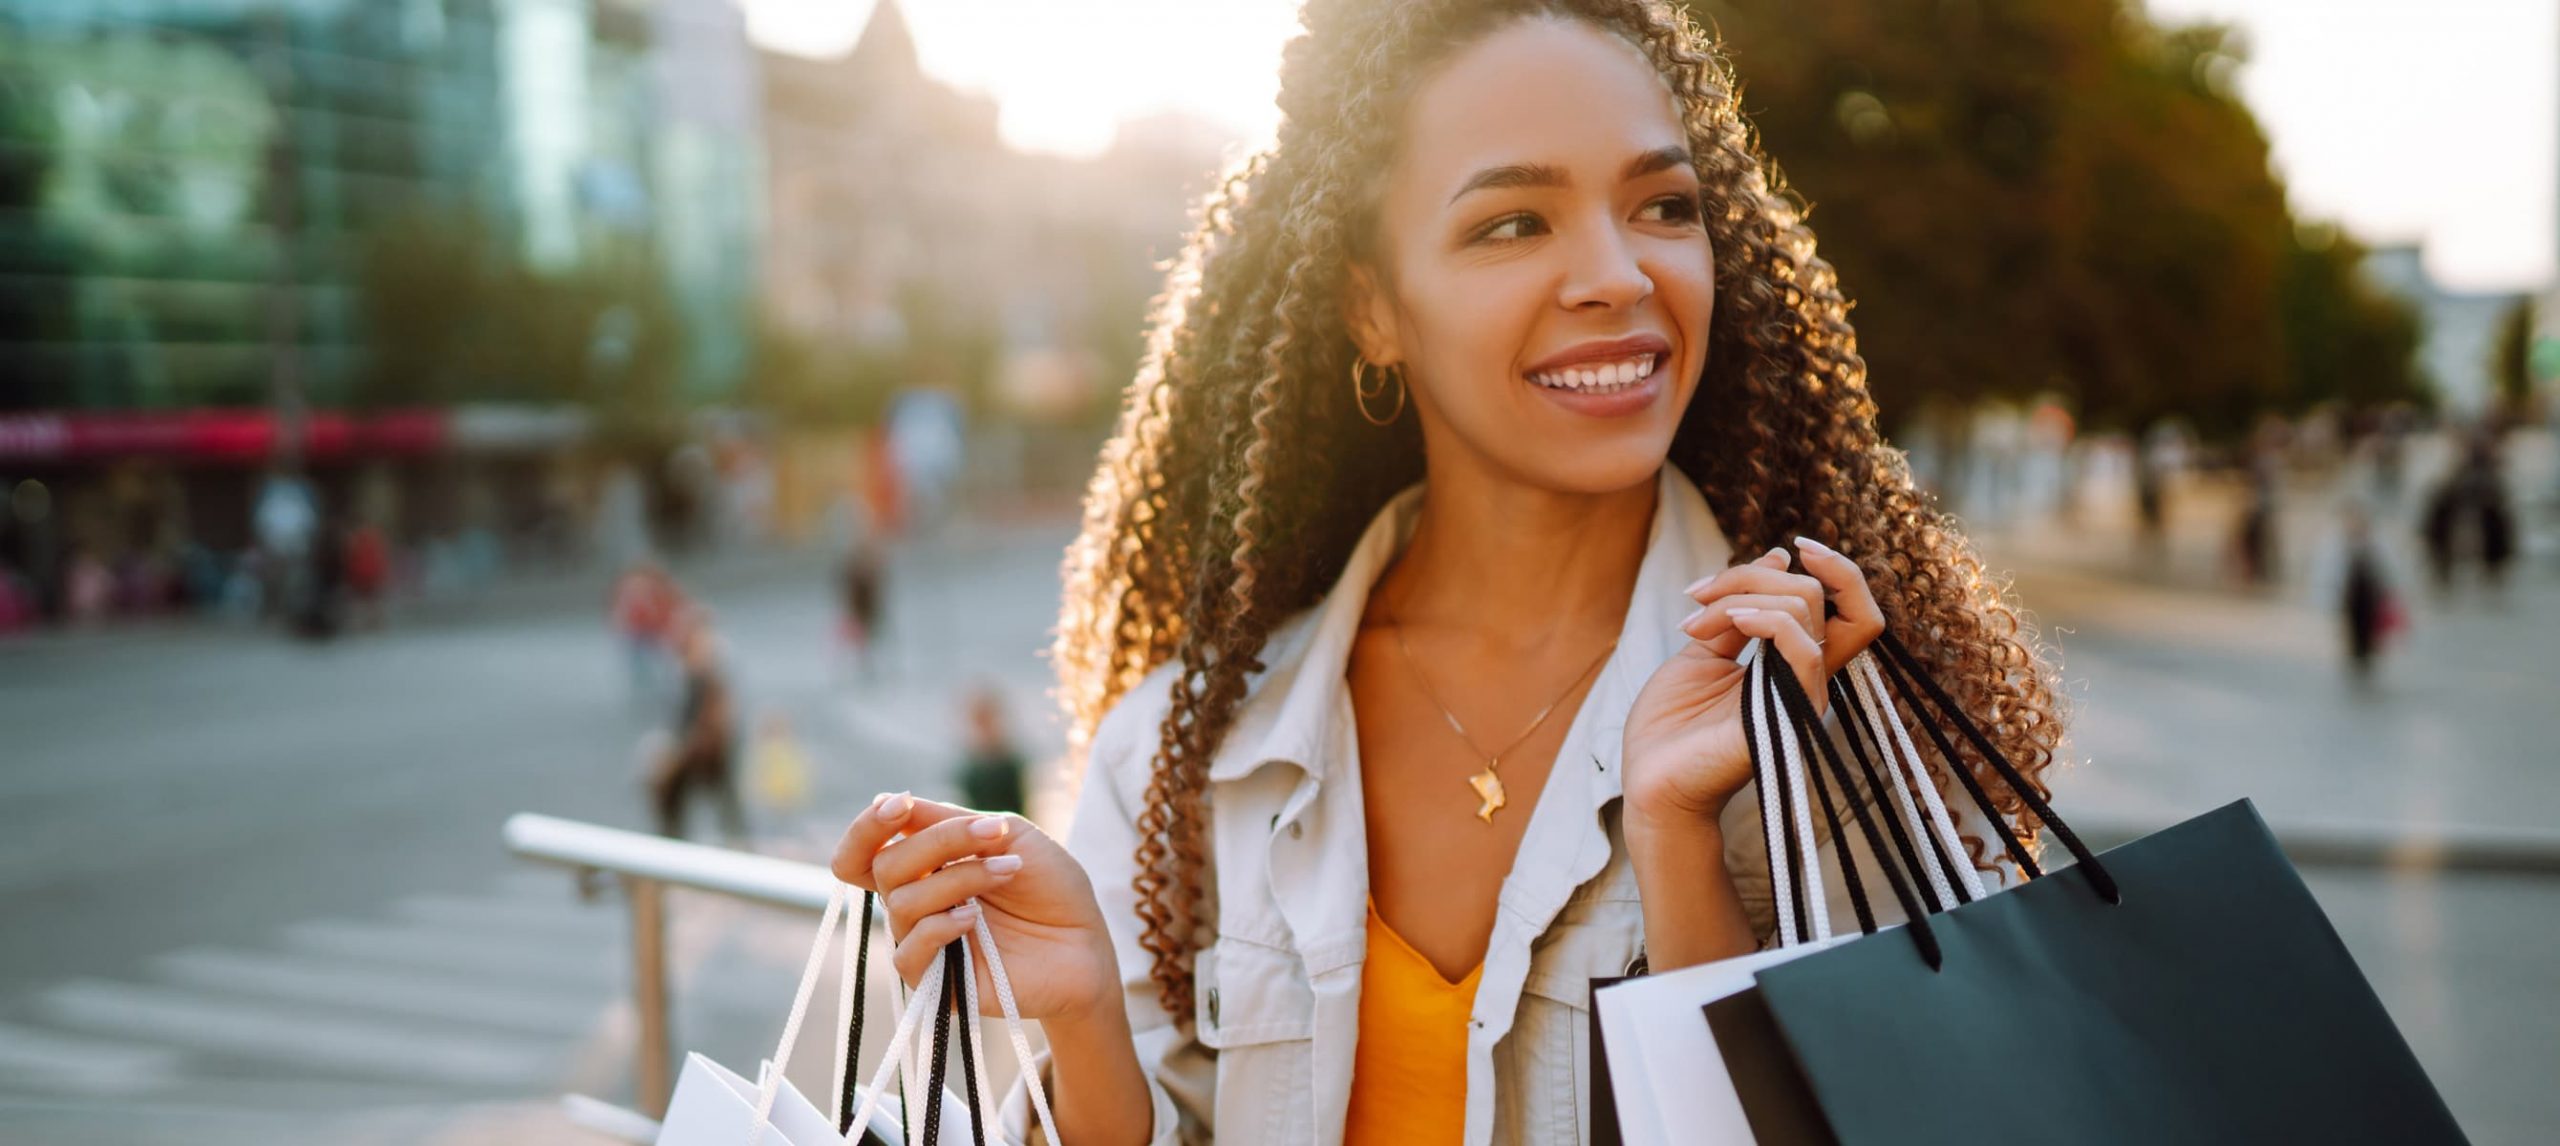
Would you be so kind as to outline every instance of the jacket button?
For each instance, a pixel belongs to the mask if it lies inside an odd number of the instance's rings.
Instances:
[[[1293,821],[1290,825],[1288,830],[1292,839],[1299,839],[1303,837],[1303,823]]]
[[[1208,1017],[1211,1027],[1215,1028],[1219,1024],[1220,1004],[1220,998],[1218,989],[1213,987],[1207,992]]]

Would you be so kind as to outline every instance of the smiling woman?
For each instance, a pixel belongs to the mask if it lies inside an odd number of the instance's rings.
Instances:
[[[2028,777],[2052,763],[2061,733],[2044,662],[1964,539],[1914,488],[1900,453],[1880,439],[1840,288],[1739,116],[1734,78],[1695,26],[1658,0],[1311,0],[1282,64],[1278,141],[1228,174],[1167,284],[1147,357],[1089,492],[1083,534],[1070,550],[1055,662],[1087,776],[1066,846],[1025,825],[894,794],[855,819],[836,861],[844,879],[883,889],[910,977],[983,915],[1015,970],[1014,991],[1048,1029],[1058,1118],[1070,1141],[1497,1142],[1568,1140],[1586,1124],[1588,983],[1643,958],[1667,968],[1749,951],[1771,932],[1773,905],[1740,717],[1740,653],[1762,640],[1820,703],[1829,679],[1890,624]],[[1929,762],[1941,778],[1983,766],[1968,750]]]

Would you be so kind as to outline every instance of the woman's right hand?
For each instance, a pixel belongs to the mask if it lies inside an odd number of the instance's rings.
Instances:
[[[1120,1010],[1122,1003],[1116,956],[1088,875],[1067,850],[1029,821],[1018,816],[987,814],[898,793],[879,796],[848,827],[832,865],[837,879],[879,893],[896,943],[894,964],[911,987],[951,941],[973,933],[981,910],[990,926],[1019,1010],[1025,1019],[1073,1021]],[[992,1011],[997,1004],[981,958],[978,963],[983,1008]]]

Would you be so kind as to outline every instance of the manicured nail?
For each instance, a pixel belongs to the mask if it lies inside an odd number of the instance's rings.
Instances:
[[[1703,607],[1698,609],[1684,619],[1678,627],[1685,630],[1697,624],[1709,614],[1709,610]]]
[[[1701,578],[1692,583],[1684,589],[1684,595],[1693,596],[1702,591],[1714,581],[1716,575],[1711,575]]]
[[[1008,876],[1018,871],[1023,865],[1022,857],[1015,855],[999,855],[990,857],[983,861],[988,872],[1000,876]]]
[[[1000,839],[1007,834],[1009,828],[1004,818],[999,816],[981,816],[971,822],[968,829],[969,833],[976,838],[987,840]]]
[[[1737,618],[1755,615],[1763,611],[1756,607],[1735,607],[1728,610],[1728,615]]]
[[[879,809],[879,818],[884,821],[896,821],[901,819],[912,810],[913,800],[909,793],[901,792],[886,796],[881,802]]]
[[[1822,543],[1808,537],[1798,536],[1794,540],[1800,547],[1808,548],[1817,552],[1828,554],[1835,554],[1835,551]]]
[[[955,907],[948,912],[949,917],[958,922],[965,923],[974,922],[980,915],[980,906],[974,902],[969,902]]]

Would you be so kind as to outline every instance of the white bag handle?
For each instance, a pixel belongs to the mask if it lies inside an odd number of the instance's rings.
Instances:
[[[851,899],[847,888],[839,883],[832,889],[778,1046],[762,1082],[747,1146],[761,1143],[817,983],[826,948]],[[945,961],[933,959],[905,1004],[872,1081],[845,1134],[846,1146],[857,1146],[919,1031],[941,1001]],[[975,928],[976,948],[985,952],[989,971],[1035,1114],[1051,1142],[1060,1141],[1042,1080],[1032,1066],[1032,1055],[1020,1014],[983,908]],[[848,1021],[855,990],[856,921],[846,918],[838,1024]],[[962,943],[964,1021],[978,1023],[973,949]],[[983,1127],[995,1124],[983,1106],[994,1101],[983,1054],[974,1062],[982,1108],[971,1112]],[[841,1097],[845,1075],[854,1068],[840,1039],[837,1043],[836,1094]],[[940,1095],[930,1095],[923,1100],[940,1102]]]
[[[1767,641],[1753,637],[1739,657],[1747,664],[1746,684],[1753,709],[1763,824],[1771,868],[1771,889],[1779,925],[1781,948],[1797,946],[1790,877],[1800,873],[1805,889],[1809,923],[1815,941],[1827,941],[1832,935],[1817,841],[1811,827],[1809,776],[1791,720],[1776,722],[1775,736],[1778,752],[1771,753],[1772,715],[1769,704],[1768,662],[1774,658]],[[1784,814],[1793,822],[1800,854],[1789,856],[1778,815]],[[1771,797],[1780,791],[1776,769],[1785,768],[1786,809],[1779,811]],[[1790,666],[1775,671],[1793,671]]]
[[[1918,838],[1924,834],[1917,811],[1913,808],[1909,789],[1916,788],[1928,812],[1928,820],[1971,899],[1982,899],[1988,894],[1974,865],[1956,857],[1969,856],[1934,781],[1902,721],[1870,652],[1863,651],[1848,664],[1852,684],[1867,715],[1870,729],[1891,729],[1893,744],[1878,744],[1894,780],[1903,811]],[[1918,847],[1940,903],[1952,905],[1956,900],[1937,862],[1937,851]]]

